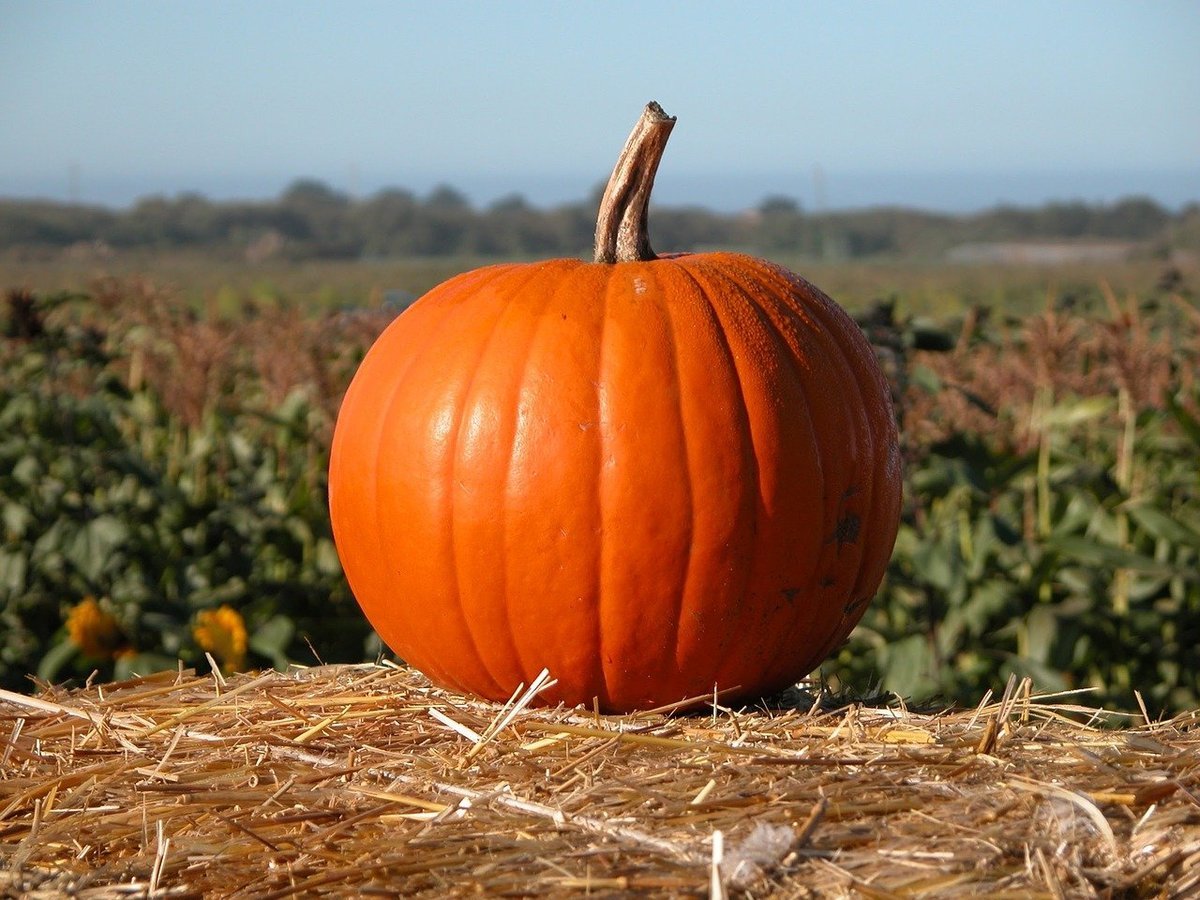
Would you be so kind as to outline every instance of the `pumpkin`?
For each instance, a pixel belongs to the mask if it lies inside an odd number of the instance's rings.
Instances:
[[[567,259],[490,266],[456,276],[425,294],[385,330],[363,359],[341,405],[331,449],[329,500],[336,546],[353,593],[384,643],[440,685],[501,701],[546,668],[557,683],[538,699],[622,713],[724,691],[727,698],[751,698],[790,685],[811,671],[849,634],[881,581],[897,532],[901,484],[898,441],[890,395],[871,348],[851,318],[818,288],[783,268],[750,256],[722,252],[657,256],[648,245],[646,222],[651,186],[674,118],[648,104],[622,154],[601,203],[594,261]]]

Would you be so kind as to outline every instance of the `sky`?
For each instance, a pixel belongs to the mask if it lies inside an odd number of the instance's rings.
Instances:
[[[357,197],[391,185],[421,192],[449,183],[481,206],[517,192],[539,206],[584,199],[605,180],[643,105],[653,98],[679,118],[658,177],[657,203],[731,209],[752,207],[769,195],[791,196],[810,209],[895,204],[963,211],[992,205],[1067,200],[1104,202],[1144,193],[1171,207],[1200,199],[1200,4],[1194,0],[1040,0],[772,2],[434,2],[226,0],[0,0],[0,196],[68,199],[122,206],[148,195],[196,191],[216,199],[271,197],[298,177],[314,177]]]

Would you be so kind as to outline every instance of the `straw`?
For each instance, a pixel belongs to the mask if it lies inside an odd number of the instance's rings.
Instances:
[[[1156,722],[1143,713],[1132,720],[1086,706],[1079,694],[1037,695],[1028,681],[1013,681],[971,710],[916,711],[894,700],[880,708],[792,691],[786,705],[731,709],[710,696],[694,711],[599,717],[592,709],[537,708],[548,672],[503,704],[486,703],[439,689],[410,668],[356,664],[244,675],[172,672],[71,691],[49,688],[35,697],[0,691],[0,896],[343,896],[376,893],[436,897],[479,893],[522,896],[768,896],[958,897],[1195,896],[1200,890],[1200,712]]]

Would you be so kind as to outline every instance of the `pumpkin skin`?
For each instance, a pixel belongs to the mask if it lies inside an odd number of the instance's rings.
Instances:
[[[786,687],[810,672],[849,634],[882,579],[897,532],[901,487],[900,453],[889,391],[870,347],[853,321],[819,289],[784,269],[745,255],[714,253],[603,263],[566,259],[489,267],[458,276],[434,289],[393,322],[369,351],[347,391],[335,428],[329,475],[329,502],[336,545],[353,594],[389,648],[443,686],[502,701],[546,667],[558,682],[538,702],[597,705],[608,713],[650,708],[723,689],[745,699]]]

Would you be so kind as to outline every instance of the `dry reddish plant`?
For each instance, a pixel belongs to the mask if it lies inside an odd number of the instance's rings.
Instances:
[[[173,293],[146,279],[104,279],[93,284],[91,310],[84,316],[102,329],[116,372],[134,391],[148,385],[159,395],[168,411],[192,428],[216,408],[278,408],[295,390],[305,391],[330,430],[345,389],[361,357],[395,315],[381,310],[361,310],[313,317],[291,306],[247,307],[245,315],[234,319],[222,317],[213,310],[197,313]]]
[[[921,448],[961,432],[981,434],[1005,448],[1022,453],[1037,446],[1041,432],[1041,416],[1053,403],[1090,398],[1127,398],[1128,411],[1116,402],[1106,416],[1108,424],[1116,424],[1119,417],[1164,409],[1169,396],[1194,397],[1200,360],[1200,312],[1180,300],[1177,304],[1185,310],[1180,328],[1167,327],[1147,316],[1132,298],[1123,305],[1109,292],[1109,317],[1104,319],[1051,309],[1008,327],[993,339],[980,332],[975,316],[968,317],[955,349],[950,353],[915,352],[910,364],[927,368],[938,377],[942,388],[934,393],[912,384],[905,393],[905,429],[910,447]]]
[[[284,307],[265,310],[239,326],[238,341],[248,359],[251,378],[256,381],[269,407],[278,407],[294,390],[319,383],[325,375],[313,350],[313,345],[319,338],[310,319],[304,317],[294,308]]]

